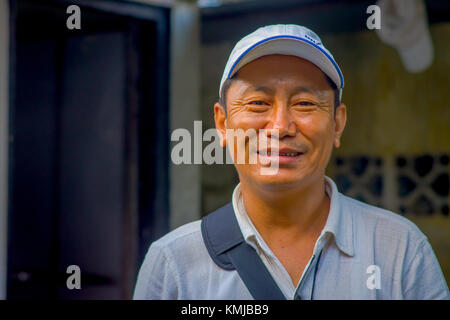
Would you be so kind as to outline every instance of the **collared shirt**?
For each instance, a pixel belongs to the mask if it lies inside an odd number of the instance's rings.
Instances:
[[[313,254],[306,267],[297,286],[293,284],[286,270],[261,237],[245,211],[239,185],[233,193],[233,207],[242,233],[246,242],[253,246],[287,299],[450,299],[449,291],[437,259],[426,237],[412,222],[397,214],[354,200],[339,193],[334,182],[326,176],[326,191],[330,198],[330,209],[326,223],[315,244]],[[236,271],[229,271],[219,268],[210,257],[202,238],[200,226],[201,220],[180,227],[151,244],[139,272],[133,299],[252,299],[251,295]]]

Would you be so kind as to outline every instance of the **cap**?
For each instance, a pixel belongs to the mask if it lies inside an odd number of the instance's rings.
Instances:
[[[344,86],[344,80],[343,75],[332,54],[325,48],[317,34],[305,27],[291,24],[289,25],[278,24],[265,26],[258,29],[237,42],[230,55],[225,67],[221,80],[219,90],[219,98],[225,81],[230,78],[242,67],[252,61],[260,57],[273,54],[278,54],[296,56],[307,60],[314,64],[324,72],[336,85],[339,90],[339,100],[342,96],[342,90]]]

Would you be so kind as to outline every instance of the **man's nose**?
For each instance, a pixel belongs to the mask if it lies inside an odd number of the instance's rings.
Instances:
[[[295,136],[296,132],[296,126],[292,119],[289,111],[287,107],[283,105],[275,108],[271,118],[271,122],[268,127],[272,133],[271,135],[278,135],[280,140],[281,139],[286,136]]]

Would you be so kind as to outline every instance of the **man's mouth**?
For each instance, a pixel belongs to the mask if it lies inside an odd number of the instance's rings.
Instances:
[[[264,158],[268,161],[275,161],[280,163],[289,163],[295,161],[297,161],[304,153],[300,151],[292,149],[289,149],[285,148],[287,149],[271,150],[272,149],[262,150],[258,151],[258,155],[263,158]]]
[[[263,156],[279,156],[294,157],[298,156],[302,154],[301,152],[287,152],[269,151],[260,151],[257,153]]]

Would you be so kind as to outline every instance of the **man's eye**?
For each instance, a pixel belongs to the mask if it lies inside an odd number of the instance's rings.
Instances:
[[[296,105],[305,106],[311,106],[315,105],[315,103],[308,101],[301,101],[297,103],[296,104]]]
[[[253,101],[248,104],[257,105],[262,105],[260,106],[267,104],[265,102],[261,101]]]

